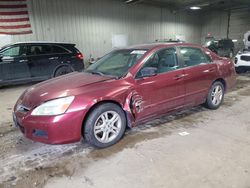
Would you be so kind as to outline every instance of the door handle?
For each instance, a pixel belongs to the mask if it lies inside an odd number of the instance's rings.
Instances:
[[[186,76],[188,75],[184,74],[179,74],[181,75],[177,75],[173,78],[176,80],[179,80],[185,77]]]
[[[209,70],[210,72],[214,72],[215,70],[215,68],[210,68]]]
[[[55,60],[59,58],[57,57],[53,57],[49,58],[49,60]]]
[[[19,60],[20,63],[24,63],[29,61],[28,60]]]
[[[211,69],[207,69],[202,72],[206,73],[213,72],[215,71],[215,68],[209,68]]]

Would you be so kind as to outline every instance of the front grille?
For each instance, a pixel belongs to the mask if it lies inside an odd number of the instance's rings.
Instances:
[[[18,105],[17,107],[17,111],[21,112],[26,113],[31,110],[30,109],[30,108],[27,107],[23,105]]]
[[[250,61],[250,56],[241,56],[241,60],[248,61]]]

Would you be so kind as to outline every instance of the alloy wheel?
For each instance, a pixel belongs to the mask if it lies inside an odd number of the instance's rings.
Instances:
[[[212,99],[212,103],[217,106],[218,105],[220,104],[223,98],[223,89],[220,85],[216,85],[213,90],[211,95]]]
[[[113,111],[107,111],[103,113],[97,118],[97,119],[94,125],[94,135],[97,140],[102,143],[108,143],[114,140],[119,134],[121,130],[122,125],[122,121],[120,116],[117,112]]]

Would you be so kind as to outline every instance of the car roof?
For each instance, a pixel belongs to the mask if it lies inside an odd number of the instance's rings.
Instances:
[[[157,43],[143,44],[131,46],[126,49],[139,49],[150,50],[154,48],[160,47],[164,47],[179,46],[183,46],[198,47],[202,47],[199,45],[188,43],[173,42],[173,43],[168,42],[164,43],[162,42]]]
[[[73,46],[73,43],[65,42],[60,42],[46,41],[29,41],[25,42],[18,42],[13,44],[38,44],[36,43],[43,44],[72,44]]]
[[[74,43],[60,42],[45,41],[29,41],[27,42],[18,42],[9,44],[2,47],[1,49],[12,46],[22,44],[45,44],[52,45],[50,44],[65,45],[71,45],[75,46],[75,45]]]

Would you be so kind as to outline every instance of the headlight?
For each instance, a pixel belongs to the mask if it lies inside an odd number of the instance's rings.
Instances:
[[[70,97],[66,97],[53,100],[46,102],[37,107],[32,111],[31,115],[36,116],[44,116],[57,115],[65,113],[74,99],[74,96],[68,96]]]

